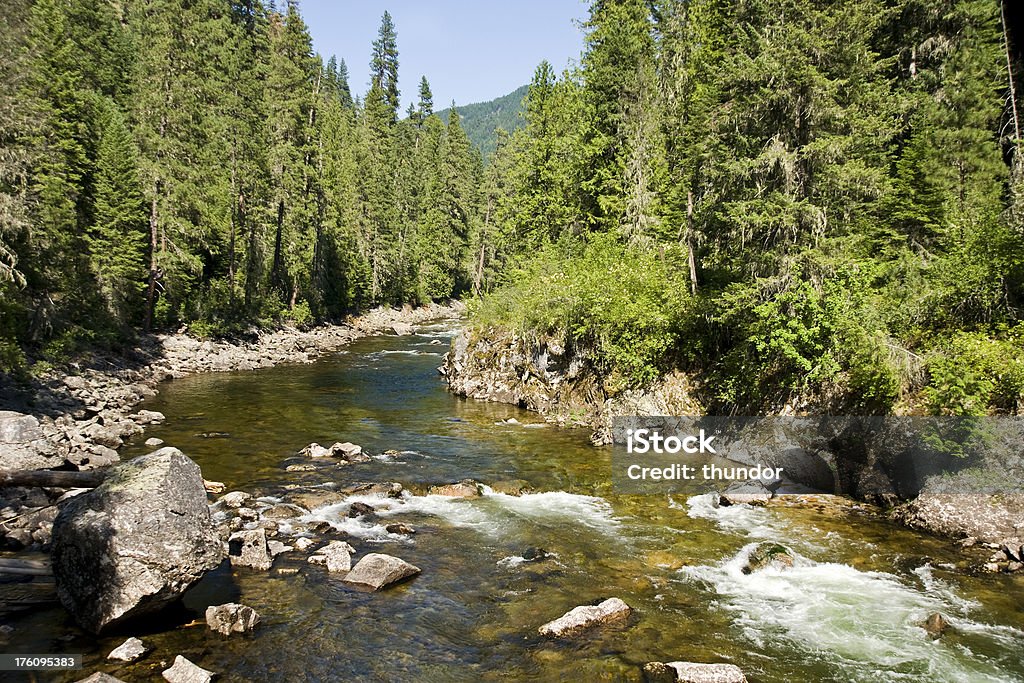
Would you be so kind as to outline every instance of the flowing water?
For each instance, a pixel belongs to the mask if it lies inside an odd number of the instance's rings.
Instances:
[[[680,660],[736,663],[752,681],[1024,681],[1023,581],[1011,576],[968,577],[942,568],[961,559],[946,542],[916,534],[849,506],[713,507],[708,496],[616,496],[610,489],[610,451],[589,445],[587,431],[555,428],[514,407],[463,400],[449,395],[435,369],[454,329],[447,324],[422,327],[416,336],[366,338],[312,365],[284,366],[252,372],[199,375],[167,383],[145,407],[166,413],[167,422],[146,432],[186,452],[200,464],[206,477],[277,500],[289,484],[348,484],[364,481],[396,481],[421,494],[427,485],[472,478],[485,483],[523,479],[536,492],[514,497],[486,488],[484,497],[468,500],[407,493],[400,499],[358,495],[310,514],[346,532],[358,551],[391,553],[423,568],[416,579],[378,593],[361,592],[295,556],[281,555],[271,573],[222,567],[189,593],[184,611],[158,623],[97,639],[81,634],[57,606],[17,621],[9,652],[86,652],[86,671],[101,669],[127,680],[150,680],[179,653],[230,681],[451,680],[640,680],[643,662]],[[576,606],[614,595],[636,609],[629,622],[561,643],[538,636],[537,627]],[[359,442],[369,453],[400,452],[370,462],[314,472],[285,472],[298,450],[312,442]],[[190,623],[206,605],[238,600],[257,609],[264,621],[253,635],[225,638]],[[783,542],[798,554],[794,568],[743,574],[742,563],[756,540]],[[113,666],[102,658],[128,634],[139,635],[156,650],[136,665]],[[933,642],[917,624],[935,610],[947,616],[954,630]],[[348,518],[348,506],[358,500],[377,507],[375,518]],[[384,525],[398,520],[418,529],[412,537],[389,534]],[[279,575],[279,567],[298,568],[295,575]],[[552,556],[533,560],[537,547]],[[128,456],[148,450],[135,444]],[[501,424],[513,416],[522,424]]]

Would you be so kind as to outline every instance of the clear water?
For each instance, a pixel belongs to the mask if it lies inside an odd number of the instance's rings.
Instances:
[[[586,431],[525,426],[540,419],[515,407],[462,400],[448,394],[436,370],[453,329],[436,324],[411,337],[370,337],[312,365],[284,366],[253,372],[199,375],[167,383],[146,408],[165,412],[168,422],[147,432],[186,452],[200,464],[206,477],[267,496],[279,496],[291,485],[395,480],[422,493],[426,485],[472,478],[487,483],[525,479],[537,493],[516,497],[488,491],[481,499],[463,500],[408,494],[400,500],[361,495],[310,514],[348,532],[358,553],[386,551],[424,569],[416,579],[378,594],[356,591],[298,555],[278,557],[276,567],[299,567],[292,576],[223,567],[189,593],[184,611],[98,640],[78,631],[58,606],[15,620],[8,652],[86,652],[86,672],[102,669],[127,681],[151,680],[180,653],[229,681],[441,680],[640,680],[644,662],[681,660],[736,663],[752,681],[1024,681],[1023,580],[1009,576],[971,578],[938,568],[962,559],[943,542],[842,507],[713,508],[705,497],[615,496],[610,489],[610,451],[590,446]],[[637,610],[630,622],[565,642],[551,642],[537,635],[537,627],[574,607],[614,595]],[[403,451],[399,456],[311,473],[284,471],[304,445],[348,440],[372,452]],[[264,622],[253,635],[224,638],[193,622],[208,604],[240,600],[260,611]],[[744,575],[739,568],[753,543],[766,538],[785,543],[800,555],[794,569]],[[112,665],[103,658],[128,635],[140,635],[155,650],[135,665]],[[934,642],[916,624],[936,610],[946,614],[955,630]],[[378,520],[348,519],[348,505],[357,499],[378,506]],[[418,529],[412,538],[388,534],[383,525],[398,520]],[[542,548],[555,556],[541,561],[523,560],[529,548]],[[76,680],[83,675],[52,674],[35,680]],[[219,439],[197,436],[211,431],[230,435]],[[522,425],[495,424],[514,416]],[[148,450],[133,444],[128,455]]]

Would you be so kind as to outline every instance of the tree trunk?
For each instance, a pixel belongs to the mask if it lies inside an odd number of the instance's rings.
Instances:
[[[159,192],[159,181],[154,186],[154,195],[151,201],[150,226],[150,258],[147,294],[147,300],[144,323],[144,330],[148,333],[151,329],[155,305],[157,276],[157,234],[158,229],[157,220],[157,196]]]
[[[687,205],[687,223],[686,246],[688,253],[688,263],[691,286],[691,293],[695,296],[698,290],[697,274],[695,260],[695,249],[693,237],[693,196],[692,192],[688,192]]]
[[[86,471],[40,470],[0,470],[0,487],[22,486],[33,487],[85,488],[93,488],[101,484],[108,474],[106,468]]]

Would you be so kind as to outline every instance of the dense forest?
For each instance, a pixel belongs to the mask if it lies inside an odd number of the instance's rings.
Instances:
[[[999,0],[593,0],[579,67],[557,74],[546,61],[538,67],[524,101],[524,126],[499,140],[486,167],[470,144],[453,108],[444,122],[435,114],[427,78],[418,83],[419,105],[399,112],[397,30],[386,12],[371,50],[369,91],[352,93],[346,64],[316,56],[295,0],[280,8],[253,0],[5,0],[0,52],[0,363],[13,367],[25,356],[56,357],[79,344],[107,343],[140,330],[189,327],[199,334],[227,333],[248,325],[331,320],[366,307],[480,295],[475,320],[559,341],[597,359],[609,394],[650,381],[674,366],[691,372],[714,411],[777,410],[788,402],[862,412],[1019,413],[1024,405],[1024,190],[1011,39]]]
[[[651,380],[673,366],[696,378],[706,406],[716,413],[797,409],[957,414],[1018,413],[1024,408],[1024,217],[1020,128],[1007,24],[999,0],[594,0],[586,30],[586,48],[579,68],[559,75],[541,63],[526,98],[526,127],[506,142],[487,171],[484,196],[495,208],[485,229],[487,281],[499,287],[477,312],[482,323],[495,322],[593,354],[606,373],[607,394]]]
[[[399,115],[397,30],[386,12],[372,47],[368,93],[352,94],[345,63],[313,55],[310,36],[294,0],[282,8],[256,0],[4,0],[0,67],[5,85],[0,101],[0,357],[8,367],[21,361],[23,350],[53,358],[91,344],[116,342],[134,329],[164,329],[186,323],[201,335],[230,332],[248,324],[333,319],[368,306],[448,298],[470,287],[466,253],[477,232],[476,184],[482,166],[453,113],[446,123],[435,116],[427,78],[418,83],[418,105]]]

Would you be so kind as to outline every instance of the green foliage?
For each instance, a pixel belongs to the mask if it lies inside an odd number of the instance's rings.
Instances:
[[[509,274],[506,284],[485,299],[474,313],[483,324],[503,324],[525,333],[555,337],[584,352],[594,352],[612,379],[610,385],[618,389],[651,381],[670,365],[678,341],[677,332],[687,311],[688,301],[683,284],[685,275],[671,265],[675,254],[657,255],[638,251],[622,245],[614,235],[595,235],[584,245],[550,247]]]

